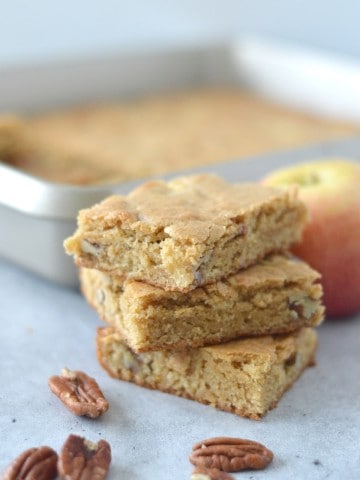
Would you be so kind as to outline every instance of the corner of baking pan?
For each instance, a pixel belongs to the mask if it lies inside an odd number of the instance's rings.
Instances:
[[[34,176],[32,176],[6,164],[0,162],[0,204],[26,214],[38,217],[68,220],[76,218],[77,214],[80,209],[88,207],[100,201],[107,196],[113,193],[127,193],[139,183],[138,181],[105,185],[100,185],[80,186],[68,184],[60,184],[46,181]]]

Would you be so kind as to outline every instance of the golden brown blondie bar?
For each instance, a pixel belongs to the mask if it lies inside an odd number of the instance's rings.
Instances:
[[[125,281],[120,277],[110,276],[94,269],[82,269],[80,275],[83,293],[89,302],[97,311],[101,318],[120,331],[127,344],[136,352],[169,349],[193,348],[227,341],[241,336],[260,335],[291,332],[303,326],[317,326],[323,319],[324,308],[321,304],[322,287],[317,282],[320,276],[305,263],[290,257],[274,255],[255,265],[225,279],[204,287],[199,287],[187,293],[166,291],[160,288],[138,281]]]
[[[257,183],[231,184],[215,175],[203,174],[177,178],[167,182],[161,180],[148,182],[135,189],[128,196],[112,196],[91,208],[80,211],[78,218],[78,228],[74,235],[65,241],[65,247],[68,254],[74,255],[76,263],[81,266],[97,269],[159,286],[165,289],[186,291],[214,282],[254,263],[270,253],[286,250],[292,243],[300,239],[307,216],[305,205],[299,200],[295,189],[288,190],[265,187]]]
[[[288,389],[305,368],[313,363],[317,342],[316,330],[305,328],[284,336],[263,336],[234,341],[224,344],[179,352],[161,351],[136,354],[127,347],[120,335],[114,328],[99,328],[97,340],[97,353],[99,361],[111,376],[136,383],[141,386],[159,390],[195,400],[242,416],[258,419],[275,406],[286,389]]]

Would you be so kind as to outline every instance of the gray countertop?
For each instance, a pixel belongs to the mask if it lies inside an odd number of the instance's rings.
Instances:
[[[214,436],[234,436],[260,441],[274,452],[274,461],[266,471],[238,473],[234,477],[240,479],[355,479],[360,478],[360,316],[334,321],[327,320],[319,329],[319,347],[316,367],[307,369],[302,376],[283,397],[276,408],[259,421],[252,421],[177,397],[144,389],[128,383],[109,378],[97,363],[95,351],[95,332],[101,322],[87,304],[79,292],[55,285],[4,260],[0,260],[0,313],[2,325],[0,336],[0,453],[0,473],[15,456],[32,446],[49,445],[58,451],[69,434],[76,433],[94,441],[104,438],[111,444],[113,459],[108,480],[122,479],[133,480],[141,479],[176,480],[190,478],[191,468],[188,458],[192,445],[199,440]],[[47,385],[48,377],[59,372],[64,366],[85,371],[96,378],[110,403],[110,410],[97,420],[78,418],[71,414],[50,391]],[[248,163],[254,177],[265,172],[264,163]],[[351,147],[341,146],[323,152],[350,153]],[[352,144],[352,150],[360,145],[358,140]],[[275,161],[266,164],[266,168],[275,166]]]

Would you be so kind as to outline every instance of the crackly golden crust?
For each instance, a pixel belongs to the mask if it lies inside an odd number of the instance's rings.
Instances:
[[[77,265],[98,269],[156,285],[169,290],[187,291],[201,285],[206,285],[248,266],[263,258],[266,254],[287,249],[291,244],[299,239],[307,217],[305,205],[299,200],[295,189],[281,190],[254,183],[232,184],[211,173],[177,178],[168,182],[159,180],[145,183],[126,196],[112,196],[91,208],[80,211],[78,219],[78,231],[64,243],[67,253],[74,255]]]
[[[358,133],[360,128],[352,125],[319,118],[285,108],[236,89],[201,89],[187,91],[103,104],[88,105],[22,118],[14,130],[13,143],[7,155],[1,148],[1,117],[0,122],[0,158],[22,170],[50,181],[80,184],[104,182],[117,182],[174,172],[186,168],[223,162],[233,159],[247,158],[256,154],[292,148],[332,138],[338,138]]]
[[[315,329],[304,328],[292,334],[281,336],[265,336],[234,341],[224,344],[179,352],[164,351],[136,354],[127,347],[120,335],[115,329],[108,327],[98,329],[97,344],[97,354],[100,363],[111,376],[135,383],[141,386],[166,392],[187,398],[252,419],[259,419],[269,410],[275,407],[281,396],[293,383],[307,366],[313,365],[317,341]]]
[[[305,263],[292,257],[274,255],[253,266],[234,275],[205,287],[200,287],[187,293],[167,291],[142,282],[126,281],[120,277],[110,276],[94,269],[81,269],[80,275],[82,290],[89,303],[94,307],[102,319],[119,330],[132,350],[138,352],[167,349],[179,350],[188,347],[194,348],[224,342],[241,336],[283,333],[290,332],[304,326],[317,326],[323,319],[324,308],[321,304],[322,287],[318,282],[320,276]]]

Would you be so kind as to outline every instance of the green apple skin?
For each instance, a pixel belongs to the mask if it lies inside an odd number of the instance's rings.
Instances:
[[[339,159],[330,159],[300,164],[273,172],[264,178],[262,183],[273,186],[281,186],[298,185],[299,198],[306,204],[310,215],[309,223],[305,227],[302,241],[292,249],[293,253],[307,262],[322,275],[321,281],[324,291],[324,302],[328,316],[333,317],[348,316],[360,311],[360,163]]]

